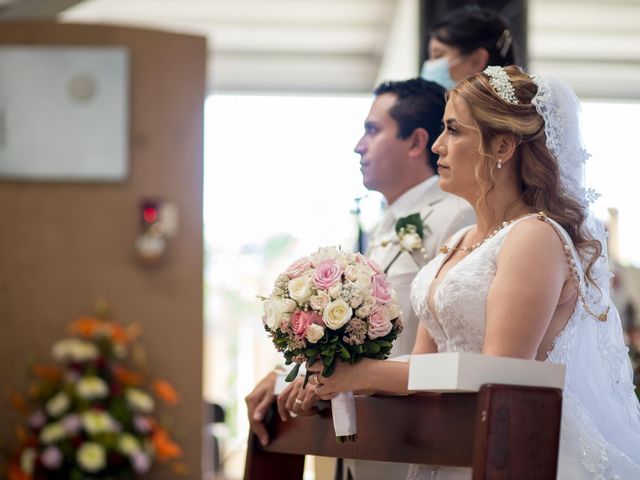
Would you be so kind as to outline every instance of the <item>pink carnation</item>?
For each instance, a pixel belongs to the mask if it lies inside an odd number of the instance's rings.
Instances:
[[[291,321],[292,329],[294,334],[300,339],[304,338],[310,325],[315,323],[321,325],[325,325],[321,315],[316,312],[307,312],[297,310],[293,315]]]
[[[386,336],[392,330],[392,325],[389,313],[386,307],[379,305],[375,305],[372,309],[369,319],[368,337],[373,340],[373,339]]]
[[[288,276],[290,279],[298,277],[312,266],[310,261],[308,257],[302,257],[297,260],[287,267],[288,268],[284,271],[284,275]]]
[[[330,260],[325,260],[318,264],[313,275],[313,282],[316,287],[325,290],[341,280],[342,270],[337,260],[329,259]]]
[[[392,288],[386,277],[386,275],[382,274],[375,274],[372,278],[373,297],[380,303],[386,303],[390,301],[392,297]]]

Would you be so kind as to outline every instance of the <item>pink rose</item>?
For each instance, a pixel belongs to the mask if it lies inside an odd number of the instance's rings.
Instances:
[[[316,312],[311,312],[301,311],[297,310],[293,315],[291,321],[292,330],[296,337],[300,338],[300,339],[304,338],[310,325],[314,324],[325,325],[320,314]]]
[[[373,297],[380,303],[385,303],[390,301],[392,297],[392,289],[390,284],[384,274],[377,274],[372,277]]]
[[[366,265],[370,268],[376,273],[379,274],[383,274],[383,270],[378,266],[379,265],[367,257],[363,255],[358,253],[357,255],[356,253],[356,262],[361,263]]]
[[[291,279],[299,276],[311,267],[311,263],[308,257],[302,257],[291,264],[287,268],[283,273]]]
[[[320,289],[326,290],[341,279],[342,271],[338,261],[333,259],[325,260],[318,264],[313,275],[313,282],[316,287]]]
[[[383,305],[375,305],[372,309],[369,318],[368,338],[373,339],[386,336],[392,330],[392,324],[388,310]]]

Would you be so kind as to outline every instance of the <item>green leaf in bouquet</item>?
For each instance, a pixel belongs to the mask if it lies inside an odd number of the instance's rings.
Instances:
[[[345,348],[341,343],[339,346],[339,354],[341,358],[345,359],[349,359],[352,357],[351,356],[347,348]]]
[[[388,348],[392,347],[392,342],[385,340],[378,340],[377,342],[379,346],[384,348]]]
[[[335,359],[331,359],[333,360],[328,364],[329,365],[325,364],[325,368],[323,369],[322,376],[327,377],[329,377],[333,372],[335,368],[335,361],[332,361]]]
[[[329,341],[330,343],[335,344],[337,341],[338,343],[339,337],[337,336],[332,336]]]
[[[334,361],[334,356],[332,355],[330,356],[323,356],[323,363],[325,367],[325,368],[332,364]]]
[[[307,362],[307,363],[309,367],[316,363],[319,359],[318,355],[313,357],[310,357]]]
[[[289,373],[285,379],[286,382],[291,382],[297,378],[301,364],[297,363],[296,363]]]
[[[367,353],[372,353],[376,354],[380,351],[380,347],[378,343],[372,342],[368,342],[370,343],[367,343],[365,348]]]
[[[307,348],[304,353],[307,358],[315,357],[317,354],[318,356],[319,350],[316,348]]]

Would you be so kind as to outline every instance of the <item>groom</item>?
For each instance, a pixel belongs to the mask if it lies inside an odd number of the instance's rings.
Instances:
[[[364,123],[364,134],[355,147],[355,152],[359,154],[364,186],[382,193],[388,204],[381,222],[374,232],[369,243],[368,255],[386,271],[403,313],[404,329],[394,343],[391,356],[410,354],[419,324],[410,301],[410,284],[422,266],[438,253],[438,249],[452,233],[474,221],[472,209],[464,200],[444,192],[438,187],[437,166],[437,155],[431,152],[431,147],[441,131],[445,103],[444,90],[435,83],[418,78],[407,80],[381,83],[374,91],[374,100]],[[271,373],[263,379],[245,399],[252,430],[263,444],[268,443],[268,434],[262,421],[273,401],[277,374]],[[373,479],[405,478],[408,466],[395,463],[352,461],[347,459],[344,478]],[[395,227],[399,219],[414,214],[418,215],[424,231],[422,248],[400,249]]]

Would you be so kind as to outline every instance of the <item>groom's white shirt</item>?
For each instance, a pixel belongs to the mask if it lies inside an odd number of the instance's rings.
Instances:
[[[442,191],[438,185],[439,176],[433,176],[404,193],[394,202],[386,208],[383,218],[374,232],[370,241],[367,256],[380,265],[383,270],[392,262],[387,272],[389,280],[396,293],[404,324],[404,330],[395,341],[391,353],[392,357],[411,353],[419,324],[418,318],[413,310],[410,295],[411,283],[423,265],[438,254],[439,248],[453,233],[466,226],[475,223],[475,216],[472,208],[464,199]],[[385,480],[406,478],[408,464],[352,460],[345,460],[344,464],[343,479],[348,479],[348,470],[356,480]],[[395,224],[398,219],[418,212],[424,224],[424,254],[418,250],[411,253],[404,251],[393,261],[401,248],[393,241],[396,237]],[[389,241],[385,247],[381,246],[381,241]]]

